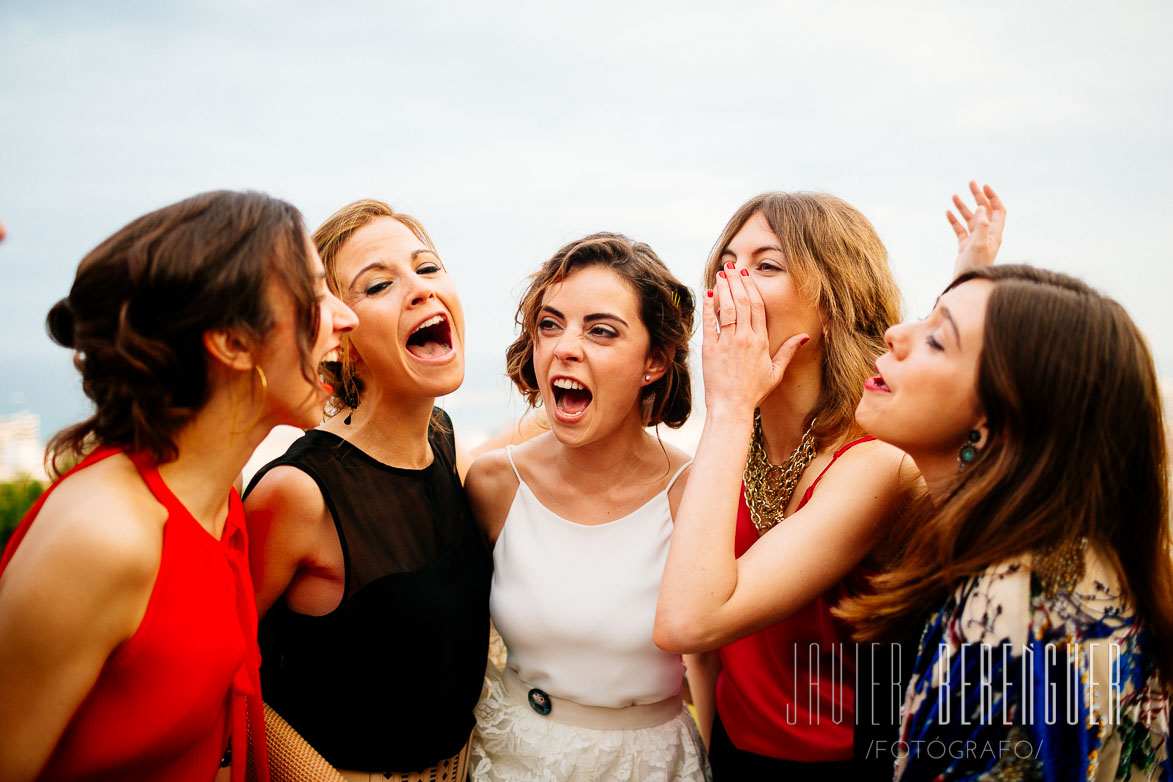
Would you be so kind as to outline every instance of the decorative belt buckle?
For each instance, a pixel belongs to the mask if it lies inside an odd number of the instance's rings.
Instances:
[[[539,714],[545,716],[551,712],[552,706],[549,695],[542,690],[537,688],[533,688],[528,693],[528,702],[532,709]]]

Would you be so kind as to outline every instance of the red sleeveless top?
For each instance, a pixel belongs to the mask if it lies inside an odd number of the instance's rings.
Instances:
[[[844,594],[852,574],[787,619],[718,649],[722,667],[716,686],[716,705],[722,724],[735,748],[763,756],[807,762],[825,762],[851,760],[853,748],[855,672],[854,646],[849,627],[829,613]],[[742,556],[759,538],[746,504],[743,484],[735,536],[735,556]],[[795,512],[807,503],[819,481],[837,458],[855,445],[875,438],[865,437],[841,447],[805,493]]]
[[[145,615],[135,634],[109,655],[93,687],[72,717],[39,778],[43,780],[115,780],[211,782],[231,737],[235,753],[232,780],[244,780],[247,740],[245,713],[247,699],[252,725],[264,726],[260,698],[255,599],[249,572],[242,503],[235,491],[231,492],[228,517],[221,539],[217,541],[194,519],[145,459],[131,457],[147,486],[169,514],[164,527],[160,566]],[[44,503],[59,481],[36,502],[15,532],[0,560],[0,577]],[[262,728],[254,743],[260,780],[269,780]],[[73,469],[79,470],[121,451],[114,448],[99,448]]]

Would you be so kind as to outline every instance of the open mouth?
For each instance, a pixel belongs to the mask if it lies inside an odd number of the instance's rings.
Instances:
[[[875,391],[890,392],[891,390],[880,375],[878,374],[867,379],[864,385],[865,389]]]
[[[556,409],[565,418],[572,419],[581,417],[592,402],[592,394],[583,384],[570,378],[558,377],[551,382],[551,386]]]
[[[340,348],[335,348],[326,353],[319,364],[318,371],[318,378],[320,386],[329,394],[333,394],[335,390],[326,373],[329,372],[335,377],[341,376],[341,359]]]
[[[425,321],[416,328],[407,339],[406,345],[407,351],[420,358],[429,359],[442,357],[452,350],[451,328],[447,317],[442,314],[438,314]]]

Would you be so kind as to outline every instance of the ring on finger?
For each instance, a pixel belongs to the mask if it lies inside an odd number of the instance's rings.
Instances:
[[[720,322],[719,320],[719,325],[721,328],[725,328],[736,325],[737,321],[738,320],[734,319],[727,322]]]

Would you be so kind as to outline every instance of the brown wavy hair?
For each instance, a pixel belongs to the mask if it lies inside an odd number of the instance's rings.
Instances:
[[[763,215],[779,242],[798,291],[820,309],[825,326],[820,397],[810,417],[819,419],[813,434],[820,447],[859,430],[853,417],[866,378],[874,374],[874,361],[887,350],[883,335],[889,326],[900,321],[900,293],[888,266],[886,249],[870,222],[861,212],[841,199],[828,194],[772,192],[751,198],[733,214],[710,252],[704,274],[705,288],[713,289],[722,255],[737,232],[757,213]]]
[[[200,194],[139,217],[102,242],[80,262],[70,294],[52,307],[46,321],[48,333],[58,344],[75,350],[74,363],[81,373],[83,390],[96,406],[93,416],[54,435],[46,450],[46,464],[51,474],[98,443],[148,453],[160,463],[177,457],[176,434],[199,413],[210,395],[208,359],[202,336],[211,329],[234,328],[259,341],[274,325],[266,290],[276,280],[293,298],[297,320],[297,339],[306,378],[315,379],[311,353],[320,320],[304,222],[296,207],[258,192],[217,191]]]
[[[996,283],[988,301],[977,381],[978,396],[987,418],[988,439],[976,461],[958,476],[946,499],[934,510],[926,500],[902,520],[907,541],[893,568],[872,581],[872,593],[845,602],[836,613],[854,623],[859,639],[906,637],[964,580],[1004,560],[1085,538],[1107,557],[1126,586],[1126,595],[1151,630],[1160,669],[1167,684],[1173,671],[1173,562],[1171,558],[1166,450],[1160,393],[1152,358],[1143,335],[1119,304],[1072,277],[1026,266],[997,266],[970,270],[957,278],[948,289],[978,278]]]
[[[354,232],[382,217],[395,219],[406,227],[438,257],[432,240],[421,223],[409,215],[396,211],[386,203],[373,199],[360,199],[344,206],[329,217],[314,231],[312,239],[325,266],[328,286],[335,295],[342,297],[342,285],[337,266],[338,254]],[[332,416],[343,409],[358,407],[363,389],[361,380],[357,377],[350,356],[350,338],[348,333],[341,336],[341,362],[328,362],[322,366],[322,375],[336,390],[327,403],[327,410]]]
[[[691,411],[691,383],[688,362],[688,349],[693,327],[694,301],[691,291],[676,279],[650,246],[619,234],[603,232],[590,235],[562,247],[529,278],[529,285],[519,304],[515,318],[521,333],[507,350],[507,374],[529,404],[535,407],[539,402],[538,386],[533,363],[533,353],[539,313],[545,293],[552,286],[562,281],[574,270],[597,265],[611,270],[631,285],[638,301],[641,320],[649,332],[651,351],[671,360],[663,377],[642,389],[642,399],[654,394],[647,426],[663,423],[672,428],[683,426]]]

